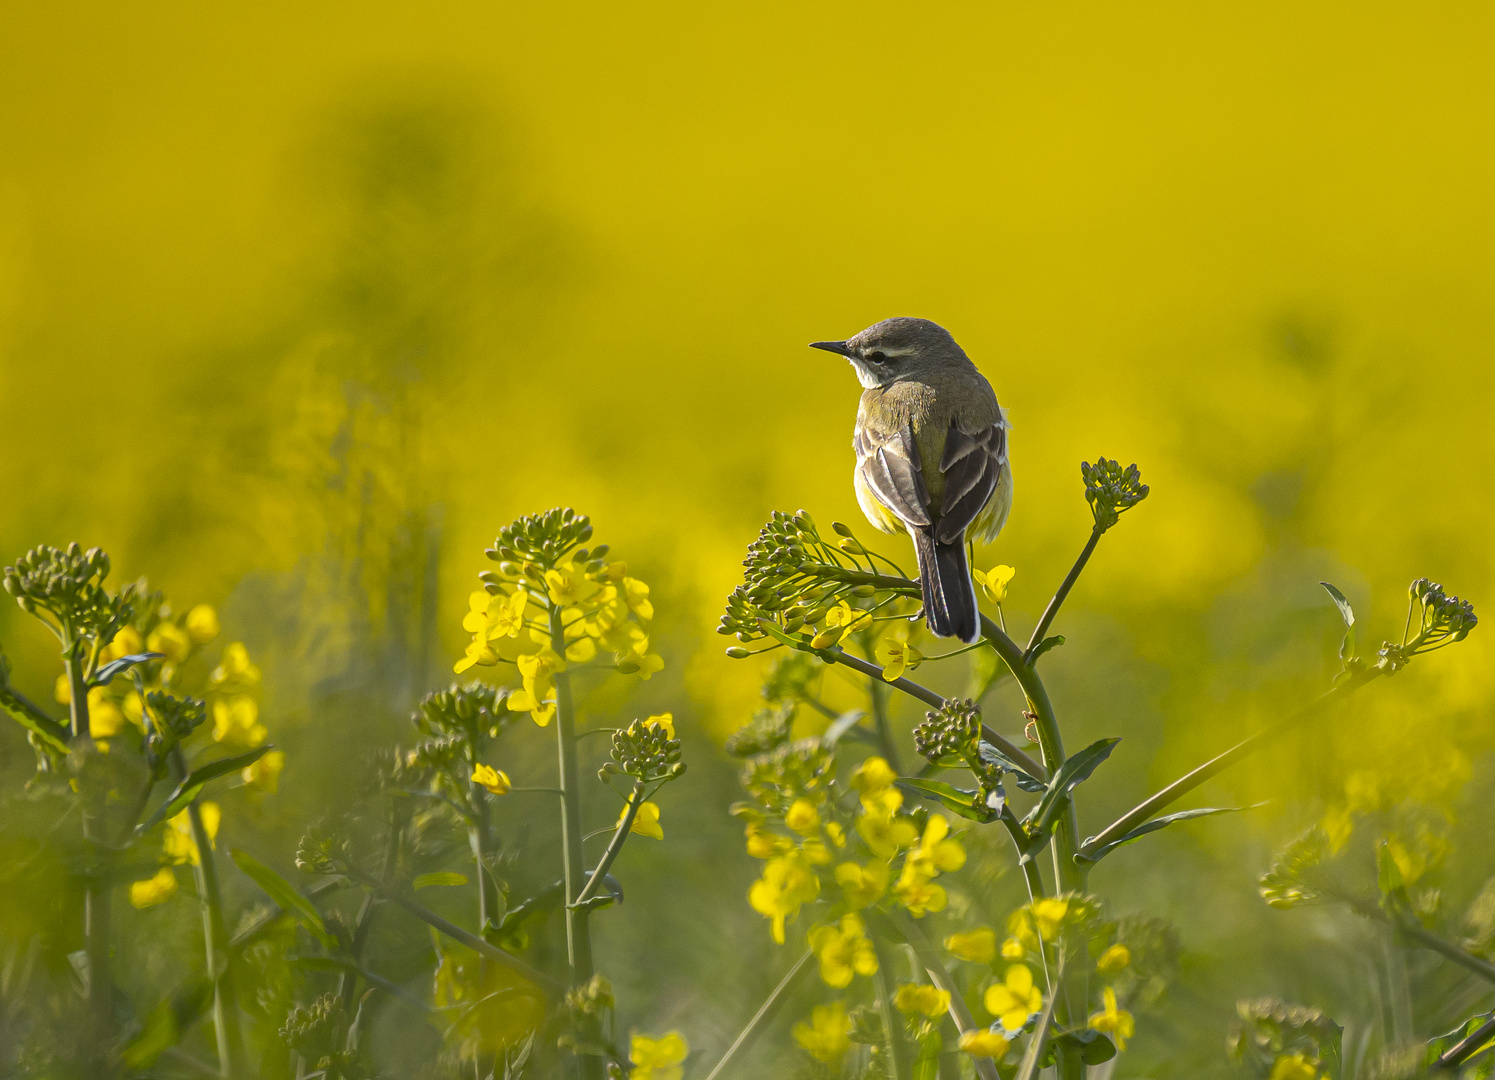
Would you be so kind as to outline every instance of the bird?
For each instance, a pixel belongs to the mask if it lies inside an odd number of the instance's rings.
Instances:
[[[1003,530],[1011,508],[1013,484],[1008,454],[1008,420],[991,386],[947,330],[926,318],[896,317],[880,321],[845,340],[812,342],[809,346],[848,358],[863,388],[852,438],[855,454],[854,485],[858,503],[872,526],[886,533],[906,531],[914,543],[927,627],[934,635],[973,643],[980,634],[980,613],[967,553],[967,541],[989,543]]]

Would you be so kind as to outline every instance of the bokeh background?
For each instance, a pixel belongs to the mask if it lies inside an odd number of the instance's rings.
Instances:
[[[301,822],[354,790],[366,751],[403,737],[410,702],[447,680],[483,547],[518,513],[573,504],[653,588],[665,672],[637,691],[604,693],[597,710],[674,709],[695,770],[665,806],[667,841],[632,858],[639,899],[603,933],[628,1025],[685,1027],[703,1056],[727,1041],[786,962],[743,897],[755,870],[726,814],[732,768],[715,747],[755,708],[761,667],[727,660],[712,629],[746,544],[772,508],[859,521],[849,482],[856,383],[845,365],[803,346],[902,313],[946,324],[991,380],[1014,422],[1015,507],[1008,530],[977,562],[1017,567],[1008,620],[1029,626],[1086,536],[1078,463],[1100,454],[1140,463],[1153,496],[1107,538],[1059,621],[1068,643],[1046,661],[1071,743],[1125,736],[1081,812],[1091,832],[1147,790],[1326,684],[1339,624],[1317,581],[1333,580],[1352,598],[1370,640],[1398,636],[1408,580],[1426,574],[1479,604],[1491,594],[1495,372],[1495,17],[1484,4],[1016,5],[387,4],[0,5],[0,553],[75,539],[109,548],[122,581],[144,573],[181,603],[212,602],[265,668],[265,720],[289,754],[281,795],[252,807],[256,853],[285,869]],[[1362,1032],[1377,1012],[1375,946],[1346,916],[1267,912],[1253,891],[1271,851],[1360,769],[1411,790],[1418,760],[1454,783],[1451,806],[1462,829],[1491,796],[1491,651],[1483,632],[1373,691],[1339,722],[1217,783],[1204,800],[1271,800],[1253,817],[1188,827],[1104,864],[1093,883],[1119,907],[1168,915],[1186,947],[1183,979],[1150,1019],[1117,1076],[1225,1075],[1222,1039],[1237,998],[1268,992],[1320,1006]],[[24,689],[48,699],[56,659],[40,630],[7,607],[0,631]],[[1492,870],[1473,840],[1445,887],[1465,904]],[[23,740],[0,733],[7,783],[31,767]],[[1429,989],[1415,1021],[1429,1034],[1450,1005]],[[987,715],[1016,734],[1018,701],[997,694]]]

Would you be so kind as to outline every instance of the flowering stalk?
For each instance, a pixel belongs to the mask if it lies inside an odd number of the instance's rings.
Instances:
[[[188,806],[189,824],[193,841],[199,853],[195,874],[204,932],[204,943],[208,974],[214,988],[213,1022],[221,1075],[227,1080],[247,1075],[242,1066],[242,1049],[235,987],[222,905],[221,893],[211,841],[203,820],[198,799]]]
[[[1045,634],[1094,551],[1104,531],[1098,524],[1093,528],[1085,546],[1076,561],[1047,606],[1033,632],[1023,654],[1024,663],[1032,663],[1037,649],[1044,639]]]
[[[635,782],[624,812],[602,857],[581,891],[573,902],[576,906],[583,905],[596,894],[631,830],[645,795],[645,785],[641,780]]]

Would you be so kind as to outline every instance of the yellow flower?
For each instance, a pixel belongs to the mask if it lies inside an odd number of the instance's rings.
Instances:
[[[174,864],[189,863],[198,866],[200,859],[198,850],[192,836],[189,811],[185,809],[170,819],[163,837],[163,850]],[[219,806],[212,802],[202,802],[199,807],[204,829],[212,845],[221,823],[221,811]]]
[[[852,607],[844,600],[840,600],[836,606],[828,610],[824,618],[825,628],[814,636],[810,646],[817,649],[826,648],[837,643],[848,634],[861,630],[871,625],[872,619],[870,613]]]
[[[793,1027],[793,1035],[797,1043],[815,1059],[834,1068],[838,1065],[850,1047],[850,1033],[852,1025],[842,1002],[837,1001],[827,1005],[817,1006],[813,1009],[810,1024],[798,1023]]]
[[[539,727],[546,727],[555,713],[554,687],[554,676],[566,670],[566,662],[548,648],[536,653],[519,657],[517,665],[522,678],[523,689],[510,694],[507,700],[508,710],[516,712],[528,712]]]
[[[1063,898],[1047,898],[1038,901],[1032,905],[1032,911],[1038,932],[1044,941],[1053,941],[1057,935],[1068,912],[1068,900]]]
[[[807,836],[814,834],[819,829],[820,819],[814,803],[807,799],[798,798],[790,807],[785,816],[785,824],[794,831]]]
[[[981,927],[970,931],[959,932],[944,939],[944,948],[959,959],[979,963],[991,963],[996,959],[997,951],[995,931],[988,927]]]
[[[631,1073],[631,1080],[681,1080],[683,1073],[681,1065],[689,1053],[688,1042],[678,1030],[673,1030],[657,1039],[633,1033],[630,1044],[630,1061],[634,1067]]]
[[[650,588],[646,583],[634,578],[624,577],[622,583],[627,605],[637,617],[645,621],[651,621],[654,615],[652,603],[649,598]]]
[[[261,678],[261,672],[257,665],[252,663],[246,648],[242,643],[235,642],[226,646],[219,664],[210,674],[210,688],[217,689],[230,683],[245,687],[257,684]]]
[[[673,715],[670,711],[660,714],[650,715],[645,720],[645,724],[654,724],[664,729],[668,738],[673,740],[676,736]]]
[[[977,570],[972,573],[976,583],[990,600],[1000,606],[1006,598],[1009,584],[1015,575],[1015,568],[1005,565],[998,565],[985,572]]]
[[[881,859],[890,860],[900,851],[915,843],[918,837],[917,827],[910,818],[897,816],[893,812],[901,802],[901,793],[890,788],[885,794],[888,798],[886,805],[875,810],[869,810],[857,818],[856,828],[871,851]]]
[[[791,849],[793,845],[788,839],[771,832],[760,825],[752,824],[745,829],[747,853],[754,858],[768,859]]]
[[[893,887],[896,894],[910,914],[916,918],[921,918],[929,912],[939,912],[947,906],[948,895],[943,887],[926,879],[917,877],[909,880],[902,879]]]
[[[653,674],[663,669],[664,663],[661,657],[656,654],[644,652],[625,653],[615,666],[621,674],[636,674],[645,681],[649,680]],[[647,649],[647,637],[643,643],[643,648]]]
[[[475,765],[470,776],[470,780],[495,795],[503,795],[509,792],[512,786],[510,778],[504,771],[496,769],[486,764],[479,763]]]
[[[955,840],[946,838],[949,827],[947,819],[940,815],[930,815],[924,836],[908,854],[894,891],[912,915],[918,918],[931,911],[941,911],[946,905],[948,898],[943,887],[931,883],[940,872],[956,870],[963,866],[966,858],[963,847]]]
[[[1276,1058],[1268,1080],[1317,1080],[1318,1072],[1316,1065],[1300,1053],[1280,1055]]]
[[[595,642],[590,638],[583,637],[566,647],[565,654],[567,661],[578,664],[583,664],[593,659],[598,654]]]
[[[885,681],[892,682],[903,676],[906,672],[917,668],[923,659],[923,654],[908,642],[908,627],[899,627],[880,638],[873,652],[877,661],[882,667],[882,677]]]
[[[1108,986],[1103,989],[1103,1010],[1091,1016],[1088,1022],[1089,1029],[1113,1033],[1118,1050],[1124,1050],[1128,1039],[1134,1034],[1134,1019],[1129,1012],[1118,1009],[1115,990]]]
[[[524,627],[524,618],[529,598],[527,591],[519,586],[512,595],[497,603],[491,602],[486,606],[486,618],[483,624],[483,631],[488,639],[493,640],[501,638],[516,638]]]
[[[220,623],[216,610],[209,604],[198,604],[188,611],[185,621],[186,630],[192,641],[199,645],[208,643],[215,639],[221,631]]]
[[[177,890],[178,883],[174,871],[169,867],[163,867],[151,878],[131,883],[129,891],[130,902],[135,908],[142,909],[161,903],[171,898]]]
[[[456,661],[453,667],[454,673],[461,674],[476,665],[492,666],[497,664],[499,657],[493,648],[482,637],[475,637],[467,646],[463,657]]]
[[[54,686],[54,698],[58,703],[67,705],[71,704],[71,686],[66,673],[57,676]]]
[[[897,779],[897,775],[883,757],[873,755],[864,760],[853,773],[850,778],[850,785],[860,793],[865,803],[869,795],[874,796],[893,786]]]
[[[975,1058],[987,1058],[1002,1059],[1010,1045],[1010,1040],[1001,1033],[992,1029],[977,1029],[962,1033],[958,1042],[959,1049]]]
[[[1007,1032],[1014,1033],[1021,1029],[1028,1019],[1042,1010],[1043,1004],[1042,994],[1035,985],[1029,968],[1021,964],[1015,964],[1008,968],[1001,983],[995,983],[986,989],[983,1000],[986,1011],[997,1018]]]
[[[285,752],[278,750],[271,750],[241,771],[242,782],[247,786],[253,786],[273,795],[278,788],[278,778],[283,768],[285,760]]]
[[[1012,960],[1022,959],[1026,954],[1026,950],[1022,941],[1015,937],[1009,937],[1002,943],[1000,954],[1002,958]]]
[[[1331,854],[1338,854],[1353,832],[1354,816],[1347,806],[1331,807],[1321,820],[1320,824],[1329,840],[1329,849]]]
[[[192,640],[184,630],[170,622],[162,622],[152,630],[147,641],[149,651],[162,653],[170,663],[179,663],[187,657],[192,647]]]
[[[875,974],[878,969],[876,954],[871,941],[866,936],[861,919],[856,914],[846,914],[838,925],[819,926],[812,930],[808,937],[809,944],[819,961],[821,975],[826,984],[835,988],[847,987],[856,973],[867,976]]]
[[[794,917],[804,903],[812,901],[819,895],[820,887],[819,879],[806,856],[800,851],[792,851],[771,860],[765,865],[762,878],[754,882],[750,890],[749,899],[751,906],[761,914],[772,920],[772,936],[779,945],[785,941],[784,928],[786,919]]]
[[[1103,976],[1112,976],[1122,971],[1130,964],[1131,958],[1130,950],[1124,944],[1114,944],[1102,953],[1097,962],[1097,972]]]
[[[948,1010],[950,1001],[950,994],[931,985],[924,985],[907,983],[899,986],[895,995],[894,1004],[899,1011],[909,1015],[922,1015],[932,1019],[940,1016]]]
[[[266,728],[258,722],[258,707],[253,698],[246,695],[238,695],[227,699],[221,698],[214,701],[213,706],[214,740],[221,742],[229,742],[251,746],[256,746],[263,742],[267,734]]]
[[[859,909],[874,903],[884,895],[888,886],[890,874],[889,864],[873,859],[865,867],[853,862],[843,862],[836,867],[835,877],[848,904]]]
[[[599,588],[597,583],[587,578],[582,569],[568,563],[547,571],[544,576],[550,601],[557,607],[568,607],[580,605],[596,593]]]
[[[650,838],[662,840],[664,835],[660,821],[660,809],[657,804],[651,801],[646,801],[640,805],[629,831]],[[620,825],[627,811],[626,804],[619,816],[618,822]]]
[[[845,848],[846,838],[844,830],[838,823],[833,821],[825,823],[825,831],[837,848]]]

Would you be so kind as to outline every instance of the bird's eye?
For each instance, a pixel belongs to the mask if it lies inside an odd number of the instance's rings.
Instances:
[[[867,361],[878,364],[882,364],[887,362],[889,358],[883,351],[874,351],[866,355]]]

